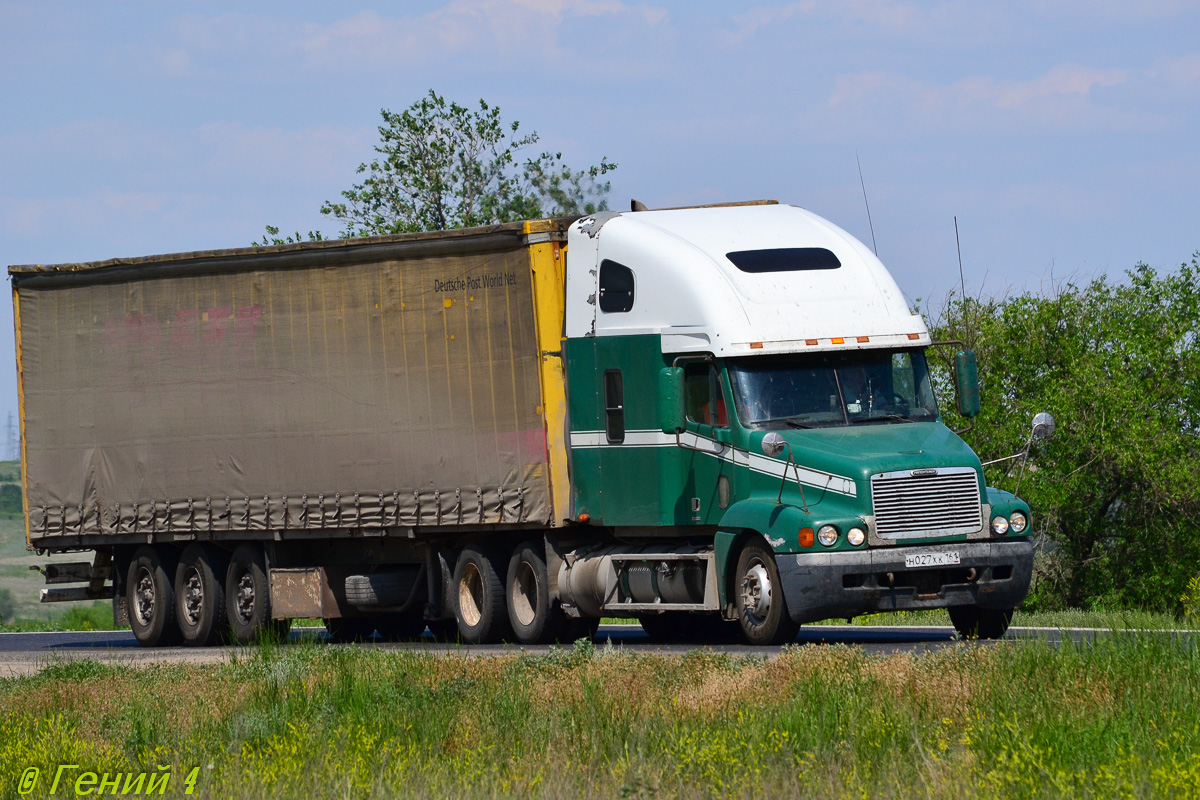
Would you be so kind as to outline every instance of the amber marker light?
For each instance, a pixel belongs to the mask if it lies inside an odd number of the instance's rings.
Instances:
[[[799,534],[799,543],[801,547],[812,547],[814,544],[814,530],[810,527],[805,527],[800,529]]]
[[[857,336],[855,340],[859,343],[866,343],[870,341],[868,336]]]
[[[816,339],[805,339],[806,345],[813,346],[818,344],[818,340]]]
[[[835,337],[831,339],[831,344],[844,344],[844,337]]]
[[[589,513],[581,513],[578,517],[578,521],[582,523],[589,523],[591,518]]]
[[[920,335],[916,333],[908,333],[907,336],[909,340],[918,340],[920,337]]]
[[[763,349],[763,342],[752,342],[748,345],[752,349]]]

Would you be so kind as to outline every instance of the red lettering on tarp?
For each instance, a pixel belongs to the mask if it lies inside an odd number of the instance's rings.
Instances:
[[[172,357],[187,361],[193,357],[197,341],[198,327],[200,312],[194,309],[181,309],[177,313],[174,321],[171,342]]]
[[[220,345],[224,340],[231,316],[229,307],[210,308],[205,314],[201,339],[202,343],[206,345]]]
[[[153,315],[142,314],[123,317],[114,317],[106,320],[103,342],[106,348],[123,349],[133,349],[141,356],[157,356],[160,340],[159,324]]]

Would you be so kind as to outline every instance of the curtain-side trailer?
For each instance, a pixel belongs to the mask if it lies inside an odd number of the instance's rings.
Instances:
[[[44,589],[44,600],[113,597],[114,613],[146,645],[250,640],[295,618],[323,618],[334,639],[456,634],[468,642],[543,642],[589,634],[602,616],[637,617],[655,637],[704,638],[737,629],[753,644],[787,641],[802,622],[885,610],[948,607],[959,630],[997,637],[1028,589],[1032,566],[1030,509],[1015,496],[986,486],[978,457],[942,422],[925,358],[930,335],[881,263],[860,242],[821,218],[794,206],[756,203],[532,221],[472,229],[46,266],[13,266],[27,540],[31,550],[95,552],[94,560],[47,569],[47,581],[87,585]],[[972,414],[973,356],[960,353],[959,409]]]

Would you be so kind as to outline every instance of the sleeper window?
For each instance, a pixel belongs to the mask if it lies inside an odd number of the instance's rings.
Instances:
[[[601,262],[599,273],[599,307],[603,313],[628,313],[634,305],[635,282],[632,270],[616,262],[607,259]]]

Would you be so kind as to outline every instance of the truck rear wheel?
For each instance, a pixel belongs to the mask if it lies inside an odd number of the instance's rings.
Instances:
[[[978,638],[988,640],[1002,638],[1008,629],[1013,613],[1013,609],[989,609],[976,606],[952,606],[948,610],[953,625],[960,636],[966,639]]]
[[[290,627],[290,621],[272,621],[270,603],[270,588],[263,553],[256,545],[242,544],[235,549],[229,563],[225,583],[226,607],[233,641],[242,644],[250,644],[262,638],[285,638]]]
[[[228,622],[224,584],[227,567],[219,551],[208,546],[194,543],[184,549],[175,572],[175,613],[184,643],[193,646],[205,646],[215,644],[228,627]]]
[[[541,644],[553,642],[559,634],[566,617],[551,599],[548,573],[542,546],[534,541],[528,541],[518,547],[509,562],[506,581],[507,613],[515,638],[523,644]]]
[[[775,645],[787,643],[795,639],[800,626],[791,619],[788,613],[774,554],[761,540],[756,539],[747,543],[739,556],[737,569],[738,583],[736,587],[738,616],[744,638],[750,645]]]
[[[485,644],[501,642],[510,632],[503,581],[496,567],[498,561],[490,550],[479,545],[467,545],[459,555],[454,573],[452,594],[456,619],[464,642],[471,644]]]
[[[126,585],[130,624],[135,637],[141,645],[150,647],[176,645],[181,639],[180,629],[176,622],[172,578],[175,572],[174,551],[166,548],[143,545],[135,552],[127,574]]]

